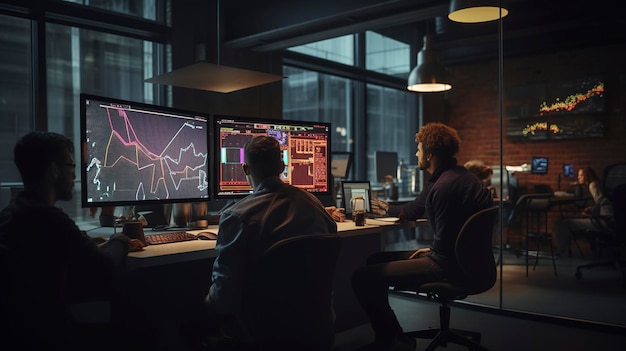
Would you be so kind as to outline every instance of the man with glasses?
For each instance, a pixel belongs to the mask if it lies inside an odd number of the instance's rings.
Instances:
[[[108,350],[125,345],[130,342],[112,324],[80,323],[73,316],[71,306],[74,302],[114,300],[116,296],[116,282],[124,268],[125,257],[129,251],[142,250],[143,244],[138,240],[129,238],[122,234],[116,234],[99,244],[78,228],[73,220],[59,208],[55,206],[56,201],[71,201],[75,176],[74,148],[71,140],[57,133],[36,131],[26,134],[14,146],[14,160],[23,182],[23,189],[9,205],[0,212],[0,241],[11,253],[11,266],[18,270],[15,274],[21,277],[19,286],[10,287],[20,292],[20,299],[26,306],[16,306],[16,310],[28,310],[22,326],[14,329],[25,334],[21,337],[14,335],[20,343],[19,349],[44,349],[48,347],[61,347],[68,349]],[[142,339],[141,345],[151,345]],[[16,320],[9,320],[10,325],[16,324]]]

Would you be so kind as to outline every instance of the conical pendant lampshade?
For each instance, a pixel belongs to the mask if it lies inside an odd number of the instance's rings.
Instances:
[[[422,50],[417,54],[417,66],[410,72],[407,89],[416,92],[440,92],[449,90],[453,87],[450,82],[448,73],[444,66],[440,63],[438,53],[430,48],[431,44],[431,38],[427,34],[424,38],[424,42]]]
[[[508,14],[508,10],[504,7],[500,8],[502,0],[451,0],[448,18],[453,21],[464,23],[474,23],[487,22],[499,19],[506,16]]]

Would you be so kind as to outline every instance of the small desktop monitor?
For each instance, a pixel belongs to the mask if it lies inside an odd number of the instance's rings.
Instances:
[[[564,164],[563,167],[563,173],[564,177],[569,178],[576,178],[576,176],[573,164]]]
[[[360,195],[365,199],[366,212],[371,214],[371,190],[369,181],[342,181],[342,202],[341,206],[345,209],[346,216],[349,218],[352,218],[352,214],[351,201],[355,196]]]
[[[279,142],[285,167],[280,178],[286,183],[303,189],[319,197],[328,197],[332,196],[333,187],[330,169],[331,157],[330,152],[331,140],[330,123],[312,122],[225,116],[215,116],[214,120],[215,158],[215,198],[236,198],[245,196],[253,192],[241,167],[244,161],[244,145],[251,138],[258,135],[268,135],[276,138]]]
[[[337,151],[331,153],[331,170],[332,176],[338,179],[347,179],[349,175],[352,163],[352,152],[341,152]]]
[[[548,172],[548,158],[546,157],[542,157],[534,156],[533,158],[532,156],[531,173],[534,174],[547,174]]]
[[[207,201],[209,196],[211,153],[209,149],[209,135],[208,116],[197,113],[158,106],[91,95],[81,94],[80,98],[81,150],[81,202],[83,207],[134,206]]]
[[[379,151],[375,151],[375,159],[376,181],[381,183],[385,181],[384,180],[385,176],[390,175],[394,178],[398,177],[397,176],[398,158],[397,152]]]

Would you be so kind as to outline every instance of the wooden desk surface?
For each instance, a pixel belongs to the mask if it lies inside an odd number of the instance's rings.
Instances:
[[[127,269],[133,269],[163,265],[215,257],[215,240],[194,240],[182,242],[146,246],[143,251],[129,253],[127,260]],[[338,234],[343,237],[359,236],[379,233],[383,231],[396,229],[415,224],[403,222],[405,223],[390,222],[373,219],[367,219],[365,226],[356,226],[353,221],[349,220],[337,223],[338,229]],[[207,229],[187,231],[196,234],[202,231],[211,230],[216,231],[218,226],[214,225]],[[103,231],[112,233],[113,228],[102,228],[99,232],[106,235]],[[89,233],[99,235],[98,231]],[[151,233],[146,232],[147,236]]]

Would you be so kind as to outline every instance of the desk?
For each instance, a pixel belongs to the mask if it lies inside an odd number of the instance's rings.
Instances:
[[[153,245],[149,245],[145,247],[143,251],[129,253],[127,260],[127,269],[132,270],[132,269],[171,264],[209,258],[215,258],[215,240],[194,240],[167,244]],[[374,219],[367,219],[365,226],[356,226],[353,221],[337,222],[338,234],[342,237],[349,237],[380,233],[381,231],[395,229],[408,225],[404,223],[387,222]],[[103,227],[89,232],[90,236],[101,236],[108,237],[113,234],[113,228],[107,227]],[[218,225],[213,225],[205,229],[187,231],[196,234],[203,231],[209,230],[217,232]],[[160,233],[147,230],[144,235],[150,235],[150,233]]]
[[[215,258],[215,240],[196,240],[176,243],[147,246],[144,251],[129,253],[127,260],[127,277],[124,289],[133,296],[141,296],[149,308],[149,313],[155,319],[166,318],[158,315],[157,310],[172,320],[184,320],[198,305],[209,291],[212,263]],[[365,226],[357,226],[351,221],[337,223],[339,235],[343,238],[334,281],[334,299],[337,318],[335,331],[340,332],[367,323],[368,319],[353,295],[351,284],[351,275],[354,270],[365,263],[368,256],[375,252],[381,251],[382,233],[386,231],[415,226],[416,223],[404,223],[388,222],[367,218]],[[110,236],[113,232],[113,228],[98,228],[88,232],[93,236]],[[218,226],[209,226],[210,229],[216,230]],[[146,229],[146,235],[153,233]],[[185,296],[179,300],[175,296]],[[154,310],[155,305],[160,307]]]

